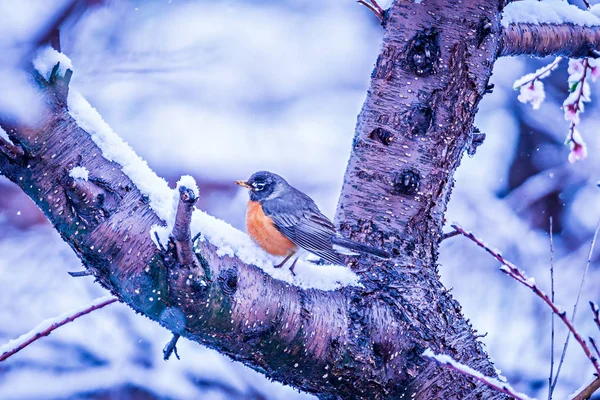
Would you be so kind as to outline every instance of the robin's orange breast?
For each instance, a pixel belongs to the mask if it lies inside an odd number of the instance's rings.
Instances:
[[[273,255],[286,256],[295,251],[296,245],[279,231],[274,225],[271,219],[265,215],[259,202],[253,201],[249,201],[247,211],[246,220],[247,230],[249,234],[264,250]]]

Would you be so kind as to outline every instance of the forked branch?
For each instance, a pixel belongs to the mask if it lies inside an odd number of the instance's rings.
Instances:
[[[552,310],[563,322],[576,340],[580,345],[586,356],[589,359],[597,373],[600,375],[600,366],[597,359],[592,353],[586,342],[577,331],[572,322],[568,319],[565,311],[559,309],[552,301],[549,296],[538,287],[533,278],[529,278],[523,271],[519,270],[516,266],[504,259],[502,255],[489,247],[471,233],[466,231],[454,223],[452,227],[458,232],[471,240],[488,252],[502,264],[501,271],[508,275],[520,283],[529,288],[549,306]]]

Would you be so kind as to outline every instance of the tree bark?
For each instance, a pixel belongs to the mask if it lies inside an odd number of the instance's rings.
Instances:
[[[518,23],[503,28],[501,33],[498,55],[503,56],[528,55],[537,57],[554,56],[566,56],[572,58],[579,58],[591,56],[595,58],[599,55],[593,51],[600,48],[600,26],[591,27],[568,24],[559,25]]]
[[[431,0],[421,3],[397,0],[384,15],[385,34],[367,97],[358,119],[355,138],[338,207],[337,223],[346,236],[386,249],[395,257],[385,262],[366,256],[349,259],[349,265],[361,278],[364,288],[347,287],[331,292],[294,287],[232,257],[218,257],[215,246],[205,241],[198,244],[197,261],[189,258],[189,232],[179,223],[166,251],[157,248],[150,238],[151,225],[162,224],[144,196],[119,165],[104,158],[101,150],[67,112],[66,93],[69,78],[48,83],[38,74],[31,72],[47,107],[37,126],[9,131],[17,151],[3,151],[10,143],[0,146],[0,167],[3,173],[20,186],[37,204],[102,285],[134,309],[180,335],[215,349],[261,372],[271,378],[325,398],[502,399],[506,397],[462,375],[443,368],[421,356],[426,347],[449,356],[489,376],[497,375],[460,308],[438,280],[437,256],[445,209],[460,159],[473,140],[472,125],[479,101],[489,88],[488,83],[499,49],[501,0]],[[178,218],[188,218],[194,200],[182,194]],[[90,171],[89,181],[69,177],[69,171],[80,164]]]

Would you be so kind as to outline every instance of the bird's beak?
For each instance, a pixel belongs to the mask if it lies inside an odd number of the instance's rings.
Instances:
[[[236,184],[243,187],[251,190],[253,189],[251,185],[248,184],[248,182],[240,180],[239,181],[235,181],[235,185]]]

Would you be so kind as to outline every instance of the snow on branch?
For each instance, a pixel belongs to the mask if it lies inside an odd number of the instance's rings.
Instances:
[[[547,304],[556,315],[561,319],[580,346],[598,374],[600,375],[600,365],[597,358],[593,355],[585,340],[583,339],[567,316],[565,311],[560,309],[555,305],[547,294],[542,291],[536,283],[534,278],[530,278],[513,264],[508,261],[497,251],[492,249],[485,244],[472,233],[466,231],[457,224],[450,225],[458,232],[472,241],[485,250],[495,258],[502,264],[500,270],[522,284],[530,289]]]
[[[346,266],[334,265],[321,266],[305,260],[299,260],[295,268],[296,276],[292,275],[288,269],[277,269],[273,267],[281,261],[280,257],[272,256],[263,251],[247,234],[236,229],[224,221],[215,218],[198,209],[193,209],[191,227],[192,235],[201,232],[200,241],[206,241],[216,246],[219,257],[229,256],[238,258],[245,263],[255,265],[271,276],[302,288],[313,288],[323,290],[333,290],[346,286],[361,286],[358,275]],[[149,234],[154,241],[154,233],[158,234],[163,243],[167,243],[174,226],[180,190],[172,190],[164,179],[158,177],[124,140],[114,132],[95,109],[76,90],[70,89],[68,95],[69,114],[74,118],[78,125],[90,134],[92,139],[101,150],[104,157],[121,165],[123,171],[149,200],[151,208],[165,224],[161,226],[155,225]]]
[[[512,2],[504,8],[501,21],[502,29],[498,56],[521,55],[530,55],[540,57],[552,55],[559,55],[571,57],[585,57],[600,47],[600,6],[593,7],[589,10],[583,10],[562,0],[546,0],[542,2],[535,0],[525,0],[516,2]]]
[[[105,296],[94,300],[81,308],[67,312],[57,317],[45,320],[28,332],[15,339],[8,342],[0,347],[0,363],[28,346],[39,339],[48,335],[55,330],[79,318],[96,310],[118,301],[118,299],[111,296]]]
[[[505,27],[519,23],[542,24],[553,24],[557,25],[564,24],[570,24],[589,27],[600,26],[600,18],[593,12],[581,9],[562,0],[545,0],[541,2],[537,0],[524,0],[510,3],[503,9],[501,24]]]
[[[520,393],[513,389],[510,385],[495,378],[486,376],[468,366],[456,361],[449,356],[444,354],[436,354],[430,349],[426,349],[423,354],[423,356],[433,360],[449,368],[471,377],[481,382],[498,391],[513,397],[518,400],[533,400],[525,394]]]

